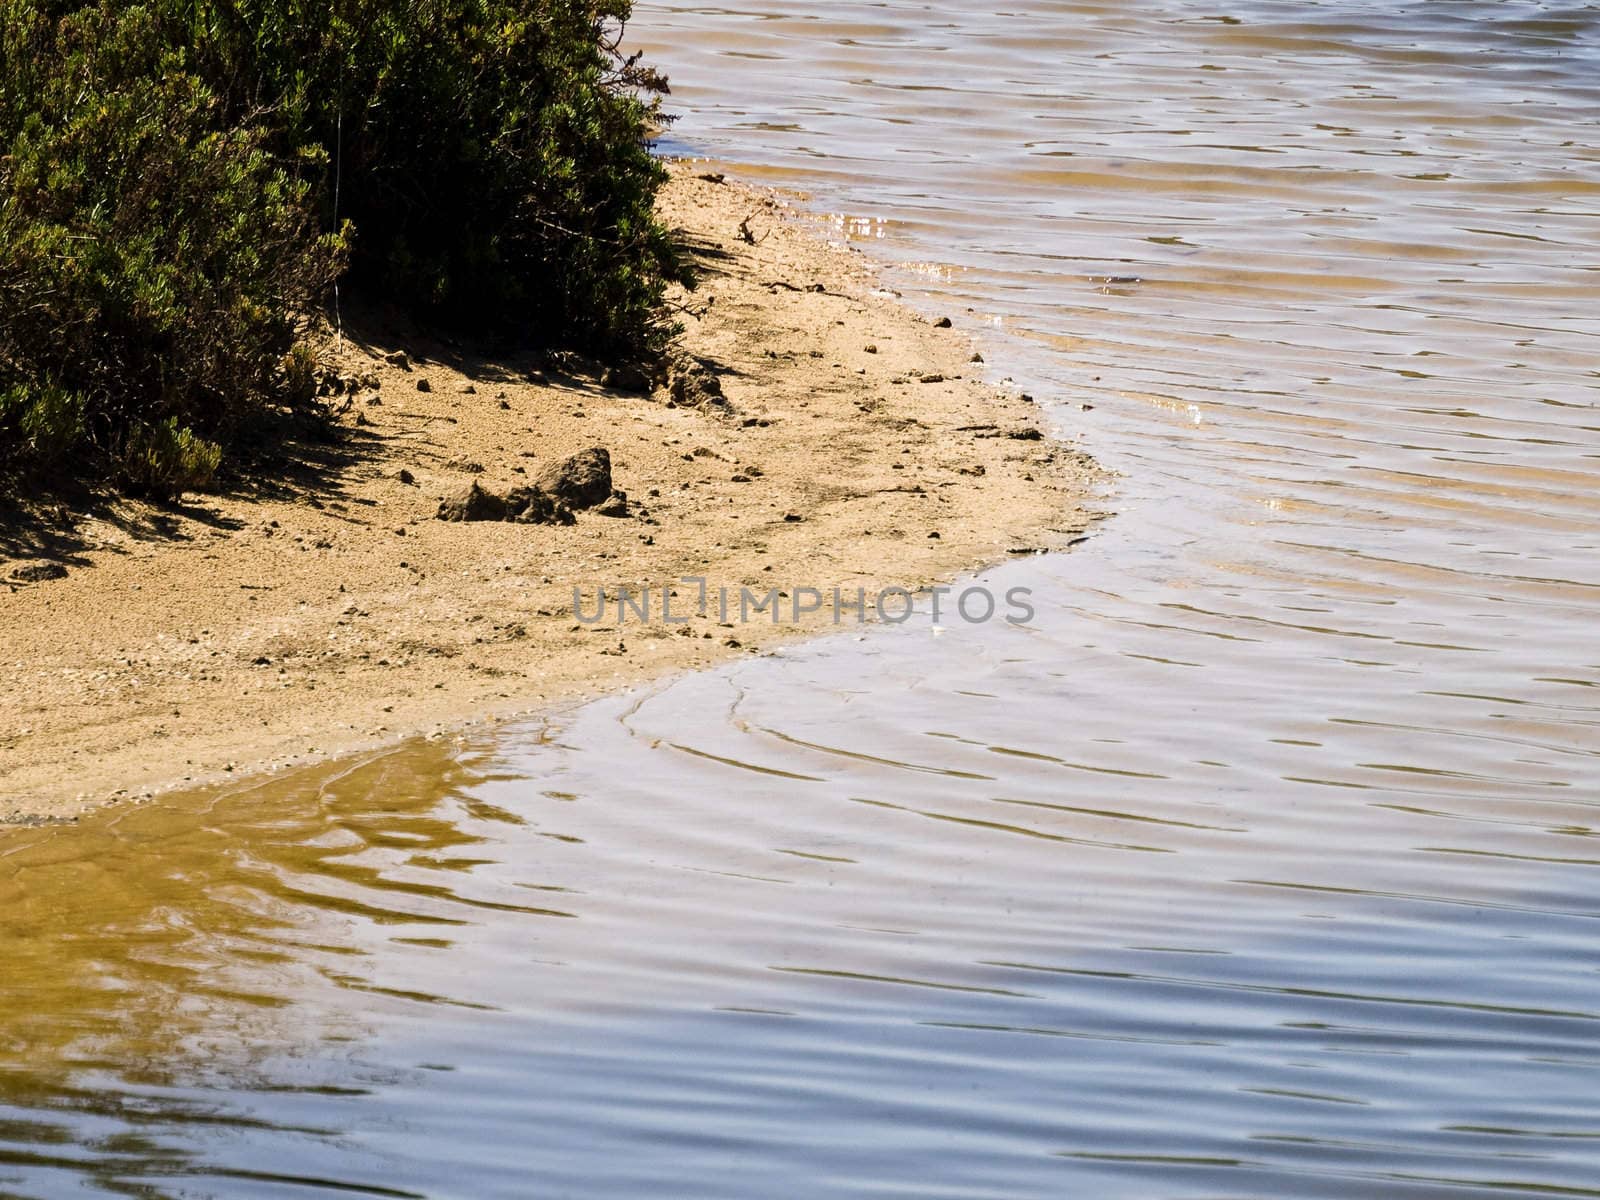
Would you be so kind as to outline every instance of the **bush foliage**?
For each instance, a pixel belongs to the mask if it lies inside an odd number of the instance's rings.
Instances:
[[[626,0],[7,0],[0,0],[0,467],[64,466],[75,474],[112,471],[131,487],[158,492],[192,486],[216,469],[215,452],[270,408],[304,393],[303,323],[342,271],[357,285],[439,323],[512,334],[528,345],[566,345],[613,355],[645,355],[660,345],[659,297],[679,266],[651,208],[664,174],[645,143],[664,81],[616,51]]]

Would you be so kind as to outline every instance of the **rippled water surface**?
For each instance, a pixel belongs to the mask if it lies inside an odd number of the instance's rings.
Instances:
[[[1600,15],[1592,6],[1527,2],[1016,3],[997,16],[963,4],[640,3],[633,35],[671,73],[681,121],[668,148],[745,164],[748,175],[805,189],[846,235],[871,241],[911,299],[946,311],[1120,478],[1112,517],[1075,553],[1008,563],[993,581],[1035,589],[1033,625],[875,629],[593,705],[538,729],[400,752],[209,800],[181,800],[0,838],[0,1195],[568,1197],[1600,1197],[1600,148]]]

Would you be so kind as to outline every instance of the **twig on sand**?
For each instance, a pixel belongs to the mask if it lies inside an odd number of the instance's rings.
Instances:
[[[770,230],[758,239],[750,229],[749,222],[760,210],[756,209],[739,222],[738,232],[741,240],[752,246],[758,245],[770,235]]]
[[[783,280],[771,280],[761,285],[773,290],[779,288],[793,292],[802,293],[823,294],[839,298],[850,299],[851,297],[844,293],[831,291],[819,282],[804,286],[798,286]]]

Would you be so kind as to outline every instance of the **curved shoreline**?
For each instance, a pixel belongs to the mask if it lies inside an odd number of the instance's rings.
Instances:
[[[0,560],[0,581],[31,565],[64,565],[66,575],[0,591],[0,704],[12,717],[0,734],[0,822],[70,819],[96,805],[318,761],[557,705],[727,659],[832,626],[828,592],[920,587],[996,561],[1017,550],[1061,547],[1091,521],[1085,504],[1098,471],[1080,452],[1052,439],[1031,402],[974,378],[968,339],[919,317],[878,288],[872,264],[794,215],[774,193],[712,179],[681,163],[659,206],[702,265],[700,289],[674,298],[684,315],[680,382],[642,396],[607,387],[581,363],[561,371],[513,358],[490,361],[396,332],[344,344],[341,367],[379,383],[351,399],[335,442],[306,448],[295,485],[272,494],[204,496],[167,511],[124,501],[51,531],[48,556]],[[571,526],[436,520],[440,500],[475,482],[501,494],[588,446],[607,447],[630,516],[580,512]],[[825,602],[780,624],[697,615],[629,627],[574,619],[575,589],[591,604],[599,588],[659,589],[687,575],[762,596],[776,587],[787,607],[814,588]]]

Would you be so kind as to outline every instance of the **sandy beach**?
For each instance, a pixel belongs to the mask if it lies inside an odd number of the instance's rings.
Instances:
[[[30,507],[0,522],[0,709],[0,817],[10,822],[69,819],[95,805],[289,766],[530,711],[740,655],[833,623],[830,607],[793,619],[793,591],[920,586],[1017,554],[1066,544],[1088,527],[1093,464],[1053,436],[1030,399],[989,383],[962,328],[915,315],[882,288],[869,262],[781,198],[682,164],[660,206],[700,264],[700,287],[673,299],[685,328],[670,371],[647,384],[576,358],[487,357],[372,318],[349,319],[327,358],[351,385],[326,401],[336,412],[335,434],[297,443],[289,482],[186,497],[166,508],[109,499],[86,513]],[[574,513],[573,524],[439,520],[441,504],[476,486],[498,497],[589,448],[605,448],[622,502]],[[705,577],[709,591],[778,588],[787,610],[781,622],[724,620],[716,605],[680,624],[577,621],[574,590],[592,606],[599,588],[659,589],[685,576]]]

